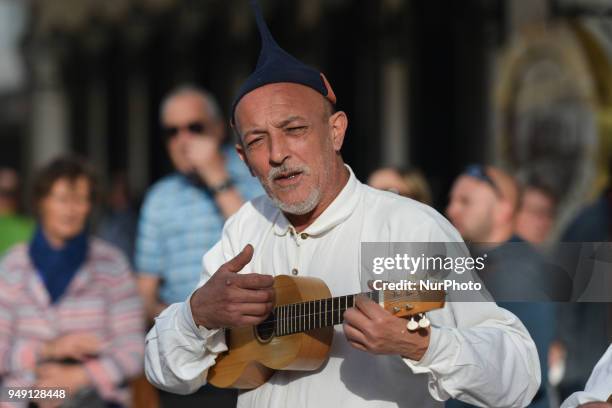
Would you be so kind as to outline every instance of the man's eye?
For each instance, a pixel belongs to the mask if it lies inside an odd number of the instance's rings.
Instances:
[[[298,133],[306,129],[306,126],[293,126],[295,127],[290,127],[286,129],[288,132],[293,133]]]
[[[247,141],[247,146],[253,146],[257,144],[263,140],[263,138],[261,137],[257,137],[252,139],[248,142]]]

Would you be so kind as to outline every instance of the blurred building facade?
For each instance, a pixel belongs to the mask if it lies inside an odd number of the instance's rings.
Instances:
[[[539,171],[559,178],[555,180],[568,198],[568,212],[605,183],[599,176],[608,151],[612,89],[609,67],[612,60],[612,34],[606,0],[426,0],[261,0],[268,21],[282,47],[325,72],[339,97],[339,108],[348,111],[350,125],[343,155],[362,180],[379,165],[411,165],[420,167],[431,181],[437,206],[442,208],[452,179],[469,162],[497,162],[519,172]],[[259,51],[259,41],[247,0],[0,0],[0,56],[10,56],[0,67],[0,101],[7,108],[0,110],[0,160],[18,168],[28,177],[34,168],[61,151],[75,151],[90,157],[105,176],[124,169],[136,194],[170,169],[158,130],[158,105],[165,91],[179,82],[195,82],[210,89],[227,109],[236,89],[253,67]]]

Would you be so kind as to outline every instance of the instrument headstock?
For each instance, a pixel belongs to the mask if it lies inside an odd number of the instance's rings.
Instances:
[[[379,290],[379,301],[382,307],[389,312],[397,317],[404,318],[409,318],[432,310],[439,309],[444,307],[446,291],[440,290]]]

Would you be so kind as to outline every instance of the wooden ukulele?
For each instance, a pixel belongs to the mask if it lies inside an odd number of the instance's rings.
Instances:
[[[275,370],[296,370],[305,371],[316,370],[325,362],[331,345],[334,330],[332,326],[343,323],[343,313],[354,305],[356,294],[332,298],[329,289],[322,280],[310,277],[296,277],[281,275],[275,277],[274,284],[276,304],[272,312],[264,322],[256,326],[226,329],[226,342],[228,350],[217,357],[216,364],[208,370],[208,383],[221,388],[253,389],[263,384],[273,375]],[[381,291],[363,293],[395,316],[410,319],[411,328],[427,327],[429,323],[422,313],[444,306],[445,291]]]

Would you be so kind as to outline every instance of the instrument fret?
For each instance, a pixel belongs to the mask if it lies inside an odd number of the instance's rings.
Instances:
[[[323,327],[327,327],[328,325],[327,314],[328,310],[327,305],[327,299],[322,300],[325,302],[325,326]]]
[[[302,316],[301,322],[301,326],[300,328],[301,330],[305,330],[306,324],[306,319],[305,306],[306,305],[302,304],[300,306],[300,312]]]
[[[281,324],[281,328],[280,333],[284,334],[284,323],[285,321],[283,312],[284,308],[284,307],[281,306],[279,309],[279,317]]]

